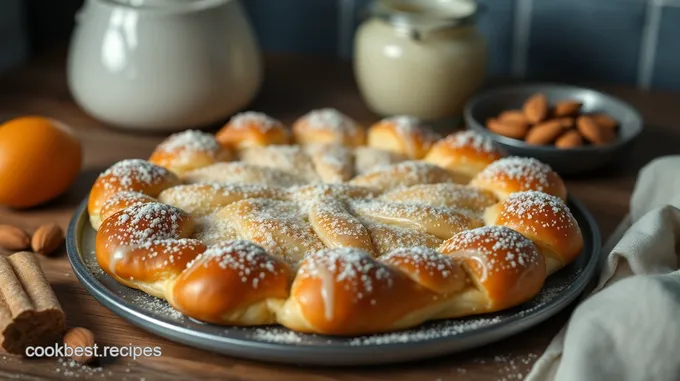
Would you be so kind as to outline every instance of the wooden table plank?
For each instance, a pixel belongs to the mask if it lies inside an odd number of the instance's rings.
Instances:
[[[94,300],[77,281],[63,251],[55,258],[42,258],[42,265],[68,316],[68,325],[88,327],[94,332],[100,345],[160,346],[164,355],[158,358],[128,359],[104,359],[95,367],[74,366],[68,361],[52,359],[29,360],[7,355],[0,357],[0,377],[34,380],[65,378],[138,380],[167,379],[183,379],[199,376],[203,379],[250,380],[452,380],[520,380],[569,316],[570,308],[544,323],[504,341],[464,353],[415,363],[388,366],[353,368],[300,367],[261,363],[231,358],[191,348],[153,336],[127,323]],[[62,120],[75,128],[84,146],[84,166],[81,175],[68,193],[48,205],[25,211],[0,210],[0,223],[11,223],[31,231],[44,222],[53,220],[65,228],[76,206],[85,196],[98,173],[117,160],[133,157],[146,158],[164,136],[135,134],[110,129],[83,113],[73,102],[66,86],[63,50],[56,49],[16,71],[0,77],[0,115],[41,114]],[[626,212],[637,172],[647,162],[657,156],[679,152],[680,131],[676,124],[680,116],[680,94],[656,92],[650,93],[623,87],[592,85],[632,103],[643,113],[647,126],[638,143],[625,159],[616,165],[592,174],[566,179],[570,192],[583,201],[596,218],[604,236],[609,235]],[[290,56],[268,56],[267,60],[266,83],[251,108],[268,113],[288,123],[313,108],[333,106],[366,124],[378,119],[363,104],[354,84],[349,64],[330,59]]]

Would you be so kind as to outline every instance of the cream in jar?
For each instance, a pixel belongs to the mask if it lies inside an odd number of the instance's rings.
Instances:
[[[372,16],[361,25],[356,33],[354,65],[355,75],[364,100],[373,111],[381,115],[407,114],[426,120],[437,120],[459,115],[468,97],[483,83],[486,61],[485,42],[474,26],[474,19],[477,9],[476,2],[468,0],[382,0],[374,3],[370,8]]]

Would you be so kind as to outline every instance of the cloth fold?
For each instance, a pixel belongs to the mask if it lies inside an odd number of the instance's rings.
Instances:
[[[566,327],[560,331],[526,377],[526,381],[601,381],[680,380],[680,271],[678,271],[680,238],[680,155],[653,160],[640,172],[631,200],[630,213],[622,222],[604,247],[605,256],[597,286],[574,311]]]

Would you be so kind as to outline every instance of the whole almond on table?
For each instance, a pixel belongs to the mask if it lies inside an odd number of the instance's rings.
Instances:
[[[29,247],[30,243],[30,238],[28,234],[23,230],[15,226],[5,224],[0,226],[0,247],[6,250],[14,251],[18,251],[23,250]]]
[[[565,149],[577,147],[582,146],[584,142],[582,137],[576,130],[571,130],[566,132],[562,135],[556,140],[555,145],[558,148]]]
[[[530,129],[525,139],[526,143],[534,145],[546,145],[553,142],[564,132],[565,128],[559,119],[554,119],[536,125]]]
[[[577,120],[577,129],[585,139],[594,144],[599,145],[605,144],[609,142],[615,138],[613,130],[602,127],[595,122],[590,116],[580,116]]]
[[[540,93],[532,96],[526,100],[524,104],[522,109],[525,116],[527,120],[531,123],[535,124],[545,120],[548,115],[549,111],[549,105],[547,99],[545,95]]]
[[[607,115],[603,114],[599,113],[601,114],[596,114],[590,115],[590,118],[596,123],[602,127],[608,128],[610,129],[614,129],[618,126],[618,122],[614,119]]]
[[[489,119],[487,122],[487,128],[491,131],[497,134],[508,137],[516,139],[523,139],[527,133],[529,128],[528,124],[519,122],[505,121],[502,122],[496,119]]]
[[[497,120],[503,122],[512,122],[524,124],[529,125],[529,123],[525,116],[523,112],[519,110],[509,110],[505,111],[498,115]]]
[[[553,116],[558,117],[572,116],[576,116],[579,112],[582,106],[581,102],[569,100],[561,101],[555,103],[553,109]]]
[[[87,364],[93,360],[93,353],[87,353],[91,352],[95,342],[94,334],[89,329],[78,327],[67,331],[63,339],[64,344],[74,348],[73,355],[70,357],[75,361],[81,364]],[[75,348],[81,348],[76,355]]]
[[[49,255],[53,254],[61,245],[64,241],[64,234],[62,229],[55,223],[48,223],[39,227],[34,234],[31,241],[31,246],[34,252]]]

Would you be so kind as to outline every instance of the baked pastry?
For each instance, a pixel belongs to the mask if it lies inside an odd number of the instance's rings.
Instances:
[[[478,173],[488,166],[488,165],[502,157],[501,151],[489,140],[470,130],[451,134],[435,143],[427,154],[423,160],[429,163],[437,165],[450,171],[453,175],[457,177],[457,181],[461,183],[467,183]]]
[[[201,321],[217,324],[246,326],[278,323],[296,331],[333,335],[354,335],[405,329],[433,319],[447,319],[502,310],[526,302],[539,292],[547,276],[572,262],[584,246],[581,231],[565,203],[566,193],[563,181],[548,166],[529,158],[502,158],[486,139],[471,132],[455,134],[437,142],[416,132],[406,134],[390,124],[383,133],[392,138],[384,147],[357,147],[310,140],[301,145],[242,146],[235,161],[206,163],[177,177],[173,172],[144,160],[124,160],[103,173],[92,188],[89,209],[93,227],[97,229],[96,258],[103,270],[121,283],[166,300],[181,313]],[[360,170],[356,164],[358,151],[390,154],[386,163]],[[417,150],[409,149],[404,137],[417,137]]]
[[[227,149],[221,146],[217,141],[213,135],[195,130],[188,130],[183,132],[172,134],[156,148],[149,158],[149,162],[166,168],[179,175],[191,170],[231,159],[233,154]]]
[[[292,132],[296,143],[302,145],[325,143],[329,143],[353,147],[365,145],[366,137],[366,132],[364,128],[358,124],[351,118],[332,108],[323,108],[325,109],[314,110],[298,119],[293,125]]]
[[[263,113],[248,111],[233,116],[227,124],[217,132],[216,138],[219,143],[226,147],[234,149],[240,149],[257,146],[264,146],[290,143],[290,134],[281,122]]]
[[[404,155],[410,159],[422,159],[428,152],[434,143],[439,139],[438,135],[424,125],[416,118],[408,116],[397,116],[384,119],[370,127],[368,131],[368,146],[371,147]]]

